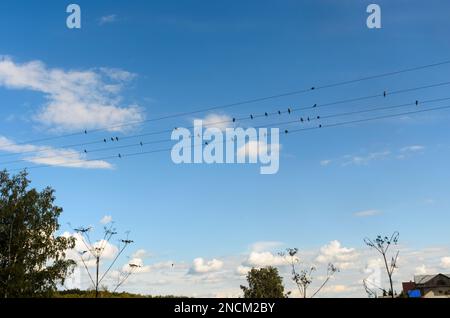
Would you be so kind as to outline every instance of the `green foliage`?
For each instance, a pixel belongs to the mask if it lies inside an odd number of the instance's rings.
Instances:
[[[185,298],[187,297],[171,296],[172,295],[166,296],[149,296],[124,292],[119,293],[115,292],[110,292],[106,290],[99,291],[99,298]],[[95,290],[89,290],[85,291],[85,290],[74,289],[70,290],[61,291],[57,292],[54,296],[56,298],[95,298]]]
[[[58,218],[62,212],[62,208],[55,206],[54,190],[47,188],[40,192],[35,189],[29,189],[30,182],[25,171],[12,177],[4,170],[0,175],[0,297],[4,298],[13,297],[48,297],[57,289],[58,283],[63,283],[66,276],[73,270],[74,261],[65,259],[65,250],[75,247],[73,238],[56,237],[55,232],[59,229]]]
[[[248,287],[240,286],[244,293],[244,298],[286,298],[286,295],[284,293],[284,288],[283,284],[282,279],[279,274],[278,269],[273,267],[268,267],[264,268],[258,269],[253,268],[248,274],[247,277]]]

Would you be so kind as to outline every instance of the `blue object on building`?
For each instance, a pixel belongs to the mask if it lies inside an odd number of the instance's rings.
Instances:
[[[421,296],[421,294],[420,290],[412,290],[408,291],[408,294],[409,298],[420,298]]]

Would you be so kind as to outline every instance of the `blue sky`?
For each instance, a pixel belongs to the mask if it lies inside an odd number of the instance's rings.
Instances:
[[[51,71],[60,70],[63,74],[55,82],[81,85],[72,94],[106,94],[80,102],[110,104],[128,111],[118,112],[115,123],[133,119],[151,118],[249,99],[447,60],[450,56],[450,42],[448,37],[450,4],[445,1],[377,1],[382,9],[382,30],[370,30],[365,26],[367,1],[170,1],[81,1],[82,30],[68,30],[65,25],[65,1],[16,1],[0,3],[0,52],[13,70],[22,73],[13,75],[0,68],[0,136],[17,143],[101,126],[108,122],[98,111],[74,117],[58,108],[62,98],[46,80]],[[37,188],[50,185],[56,189],[57,203],[64,208],[62,224],[99,226],[99,219],[110,214],[122,232],[129,230],[136,243],[133,249],[144,249],[153,255],[147,262],[171,261],[189,264],[195,258],[226,259],[245,255],[255,242],[281,242],[276,247],[296,246],[306,251],[316,250],[335,239],[348,248],[363,249],[363,237],[400,230],[402,243],[411,248],[448,247],[449,181],[448,158],[450,154],[448,110],[301,133],[282,139],[280,170],[276,175],[260,175],[258,167],[250,165],[174,165],[168,152],[110,162],[114,169],[79,169],[56,167],[30,170],[30,177]],[[438,67],[350,85],[215,111],[219,115],[232,117],[328,102],[449,81],[450,64]],[[204,117],[212,112],[140,125],[127,132],[102,132],[38,143],[54,147],[181,126],[190,126],[194,118]],[[394,105],[413,101],[448,97],[448,85],[389,97],[341,105],[316,112],[322,116],[344,110]],[[73,69],[87,76],[102,74],[101,78],[75,80],[70,76]],[[118,84],[112,98],[106,91],[108,84]],[[22,162],[4,167],[13,169],[34,165]],[[6,83],[10,76],[20,78],[22,85]],[[0,158],[0,162],[22,157],[17,155]],[[105,70],[115,71],[115,78],[108,75]],[[27,64],[39,60],[39,67]]]

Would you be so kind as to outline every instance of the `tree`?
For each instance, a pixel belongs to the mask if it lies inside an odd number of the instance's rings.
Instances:
[[[303,298],[307,298],[307,293],[308,287],[312,284],[313,280],[312,272],[316,271],[316,267],[312,266],[306,269],[298,269],[297,267],[300,262],[300,260],[297,255],[298,255],[298,248],[288,248],[285,253],[278,253],[282,256],[287,258],[291,269],[292,280],[296,285],[298,289],[300,294]],[[334,275],[334,274],[340,270],[331,263],[328,263],[327,274],[324,280],[318,289],[315,290],[312,295],[311,298],[315,297],[325,286]]]
[[[279,274],[278,269],[273,267],[268,267],[259,269],[252,268],[247,275],[248,287],[240,286],[244,293],[244,298],[286,298],[286,295],[284,293],[284,288],[283,284],[282,279]]]
[[[63,284],[65,279],[71,272],[75,265],[74,261],[66,259],[65,251],[74,247],[74,239],[55,236],[59,228],[58,218],[63,210],[54,204],[54,190],[48,187],[39,192],[35,189],[29,189],[30,183],[25,170],[14,176],[10,176],[6,171],[1,171],[0,176],[0,294],[2,298],[17,297],[48,297],[56,290],[59,283]]]
[[[397,245],[399,237],[399,232],[394,232],[390,237],[386,236],[383,238],[380,234],[373,240],[366,238],[364,240],[365,244],[369,247],[374,249],[382,256],[385,266],[386,271],[388,276],[390,285],[390,290],[386,293],[385,289],[384,291],[385,296],[389,295],[390,297],[395,298],[395,293],[393,287],[393,282],[392,277],[394,272],[397,267],[397,263],[399,252],[398,250],[391,259],[390,263],[387,262],[389,248],[393,245]]]

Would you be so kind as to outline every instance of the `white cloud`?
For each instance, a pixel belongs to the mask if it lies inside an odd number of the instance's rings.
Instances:
[[[445,268],[446,269],[450,269],[450,255],[449,257],[445,257],[441,258],[441,264],[440,262],[441,267]]]
[[[372,209],[371,210],[367,210],[359,211],[354,213],[354,216],[359,217],[369,217],[378,215],[382,214],[382,212],[378,210]]]
[[[102,160],[89,160],[86,155],[74,150],[68,149],[59,149],[46,146],[39,146],[28,144],[18,144],[6,137],[0,136],[0,151],[18,154],[24,153],[22,160],[28,162],[40,165],[46,165],[70,168],[99,169],[111,169],[114,167],[109,163]]]
[[[414,146],[409,146],[401,148],[400,151],[401,152],[417,152],[422,151],[426,148],[424,146],[418,145],[412,145]]]
[[[222,261],[215,259],[208,261],[207,261],[202,258],[195,258],[193,262],[190,272],[192,274],[201,274],[208,273],[220,270],[223,266],[224,264]]]
[[[327,166],[331,164],[332,162],[332,160],[328,160],[328,159],[326,160],[322,160],[320,163],[321,166]]]
[[[252,268],[247,266],[241,265],[239,265],[236,269],[236,273],[240,276],[246,276],[251,269]]]
[[[287,264],[285,258],[281,256],[272,254],[271,252],[251,252],[246,261],[245,260],[245,265],[247,265],[253,267],[279,266],[282,266]]]
[[[284,244],[282,242],[274,241],[259,241],[261,242],[256,242],[251,245],[250,247],[251,251],[256,252],[260,252],[269,251],[279,247]]]
[[[366,165],[370,163],[371,161],[380,160],[386,159],[391,153],[390,151],[383,151],[381,152],[377,152],[369,153],[368,155],[364,156],[346,156],[350,158],[343,164],[344,166],[351,165]]]
[[[279,152],[282,145],[273,143],[272,144],[268,144],[262,141],[250,140],[243,146],[238,149],[237,154],[238,158],[240,157],[247,158],[251,161],[255,161],[263,154],[271,152]]]
[[[343,247],[339,241],[335,240],[320,248],[320,253],[315,260],[320,263],[332,263],[341,269],[346,269],[351,267],[354,260],[357,259],[358,255],[355,249]]]
[[[2,57],[0,61],[0,86],[10,89],[30,90],[43,93],[47,101],[34,117],[35,120],[43,125],[56,131],[73,131],[78,130],[110,127],[110,131],[124,130],[120,125],[131,122],[141,121],[144,117],[139,106],[134,105],[123,107],[118,104],[123,100],[119,94],[127,81],[133,77],[130,73],[114,69],[87,70],[83,71],[49,68],[43,63],[39,61],[33,61],[21,64],[14,62],[10,57]]]
[[[429,271],[427,267],[425,267],[427,266],[423,264],[420,266],[416,267],[415,272],[416,275],[425,275],[429,273]]]
[[[202,120],[203,122],[203,127],[206,128],[217,128],[221,130],[221,131],[225,131],[227,127],[228,128],[232,128],[233,127],[232,123],[232,119],[230,116],[221,114],[210,114],[205,117],[201,119],[194,119],[197,120]]]
[[[130,272],[134,274],[142,273],[146,273],[150,272],[151,268],[152,267],[148,265],[144,265],[144,261],[140,258],[134,258],[130,259],[128,263],[124,265],[123,264],[122,270],[123,272],[128,273]]]
[[[141,259],[150,257],[152,255],[144,249],[139,249],[139,251],[138,249],[135,253],[134,252],[132,257],[135,258],[141,258]]]
[[[112,14],[110,15],[102,16],[99,20],[99,25],[101,25],[113,23],[117,21],[117,16],[116,14]]]
[[[106,224],[111,223],[113,219],[112,220],[112,216],[108,215],[105,215],[100,221],[101,224]]]

